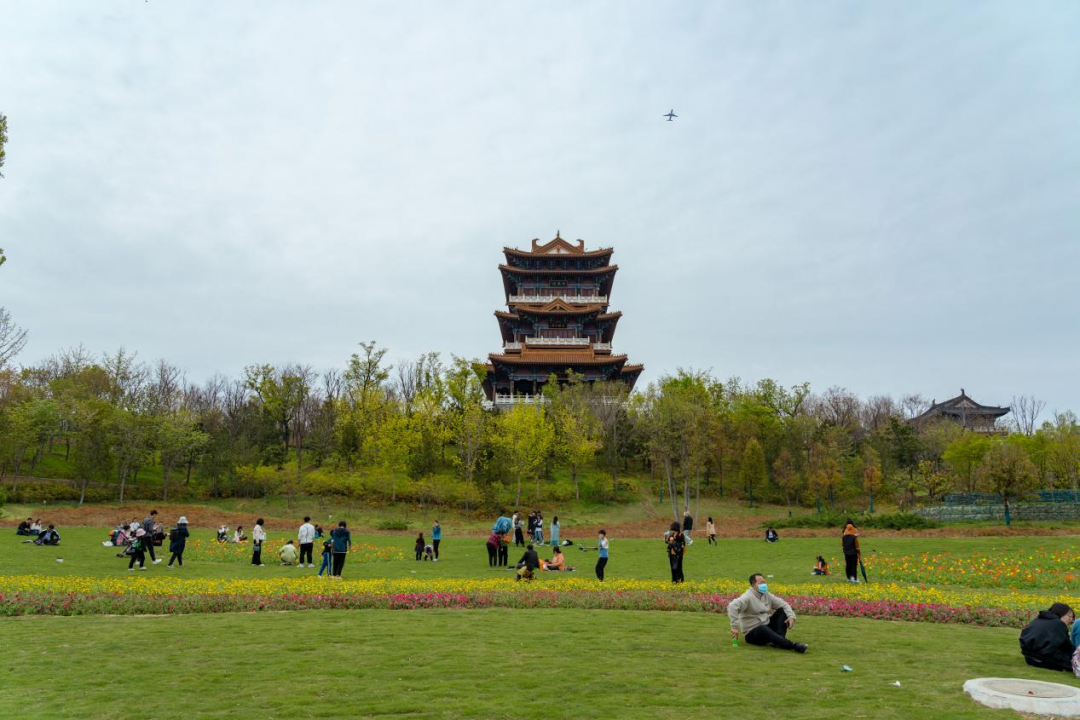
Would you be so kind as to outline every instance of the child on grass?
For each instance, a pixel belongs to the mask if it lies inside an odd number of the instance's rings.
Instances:
[[[131,546],[131,552],[128,570],[132,571],[137,561],[140,570],[146,571],[145,562],[145,544],[147,541],[147,533],[141,526],[136,532],[135,540]]]
[[[322,578],[324,570],[329,577],[331,570],[332,553],[333,543],[329,538],[324,541],[322,548],[322,562],[317,575]]]

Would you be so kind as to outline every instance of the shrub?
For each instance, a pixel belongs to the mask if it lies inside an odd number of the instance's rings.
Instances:
[[[831,528],[842,529],[849,518],[862,528],[897,530],[913,529],[918,530],[938,528],[940,524],[912,513],[876,514],[847,514],[830,511],[817,514],[788,518],[781,518],[768,523],[763,523],[761,527],[788,528]]]
[[[409,523],[403,520],[394,520],[386,519],[378,522],[376,526],[379,530],[392,530],[402,531],[410,529]]]

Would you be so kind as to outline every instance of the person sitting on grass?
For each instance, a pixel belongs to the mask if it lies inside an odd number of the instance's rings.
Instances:
[[[750,576],[750,588],[741,596],[731,601],[727,607],[733,640],[737,640],[741,631],[747,642],[753,645],[768,645],[805,654],[809,646],[803,643],[794,643],[786,638],[786,632],[795,625],[795,613],[787,602],[769,593],[765,577],[759,573]]]
[[[234,533],[231,543],[239,543],[246,542],[248,538],[243,531],[243,526],[239,525]]]
[[[27,543],[32,543],[41,546],[54,546],[59,545],[61,539],[59,534],[55,529],[55,524],[49,524],[47,529],[41,531],[35,539],[31,541],[24,541]]]
[[[217,531],[217,542],[222,543],[227,543],[229,540],[229,536],[228,527],[225,525],[220,525]]]
[[[35,535],[39,534],[43,529],[42,521],[38,517],[30,526],[30,530],[31,534]]]
[[[527,544],[526,550],[516,566],[517,569],[516,580],[520,581],[521,579],[532,580],[534,576],[534,572],[540,567],[540,561],[537,553],[534,548],[533,544]]]
[[[1074,621],[1074,612],[1066,603],[1054,602],[1048,610],[1040,611],[1037,617],[1022,630],[1019,640],[1021,651],[1028,665],[1051,670],[1064,671],[1072,671],[1072,657],[1074,648],[1070,639],[1068,625]]]
[[[543,570],[548,571],[557,571],[570,570],[571,568],[567,567],[565,561],[565,557],[560,547],[555,547],[553,551],[553,556],[551,561],[547,561],[543,563]]]
[[[766,530],[765,537],[766,542],[774,543],[778,541],[779,537],[775,529],[770,527]]]
[[[279,550],[279,556],[281,560],[281,565],[294,565],[298,558],[298,550],[291,539]]]
[[[812,571],[812,575],[817,576],[826,576],[830,574],[829,567],[822,555],[817,555],[816,562]]]
[[[30,529],[33,522],[32,518],[28,517],[18,525],[16,533],[17,536],[30,536],[33,534]]]

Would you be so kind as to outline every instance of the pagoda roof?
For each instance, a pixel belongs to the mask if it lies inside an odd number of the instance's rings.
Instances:
[[[584,314],[599,313],[608,306],[604,304],[590,304],[578,306],[567,302],[559,298],[554,298],[552,301],[541,305],[535,304],[513,303],[512,305],[516,313],[533,314]]]
[[[1011,408],[1007,407],[982,405],[971,399],[962,388],[960,396],[938,403],[933,403],[929,409],[914,419],[914,421],[924,420],[939,415],[962,416],[985,416],[1000,417],[1010,412]]]
[[[617,264],[598,268],[586,269],[532,269],[500,264],[499,269],[504,272],[509,272],[517,274],[572,275],[602,275],[616,272],[619,267]]]
[[[624,365],[621,371],[624,374],[644,371],[644,364],[635,364],[633,365]]]
[[[621,310],[609,313],[601,313],[597,318],[601,320],[616,319],[621,318],[622,314]]]
[[[596,355],[592,349],[588,348],[580,351],[558,350],[533,350],[523,349],[522,354],[490,354],[489,359],[494,363],[501,363],[517,365],[556,365],[564,367],[579,365],[606,365],[617,364],[622,365],[626,360],[627,355]]]
[[[558,231],[556,237],[546,243],[540,243],[539,239],[532,239],[531,250],[521,250],[516,248],[504,247],[504,254],[522,257],[549,256],[563,256],[602,257],[613,253],[613,248],[605,248],[589,251],[585,250],[584,240],[579,239],[573,244],[562,238]]]

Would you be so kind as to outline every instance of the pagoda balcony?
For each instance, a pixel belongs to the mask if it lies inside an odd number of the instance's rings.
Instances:
[[[504,351],[514,351],[521,352],[523,344],[520,342],[512,342],[508,341],[503,343]]]
[[[522,395],[496,394],[494,400],[485,402],[484,405],[489,408],[503,408],[512,407],[516,405],[546,405],[550,401],[541,394],[529,395]]]
[[[587,346],[590,342],[588,338],[584,337],[556,337],[530,336],[525,339],[528,346],[556,346],[560,347],[571,346]]]
[[[574,304],[597,304],[608,305],[608,296],[604,295],[592,295],[570,294],[563,293],[555,295],[510,295],[508,299],[508,303],[539,304],[546,304],[556,299],[560,299],[566,302]]]
[[[598,352],[603,351],[611,352],[611,343],[598,342],[593,344],[593,349]]]

